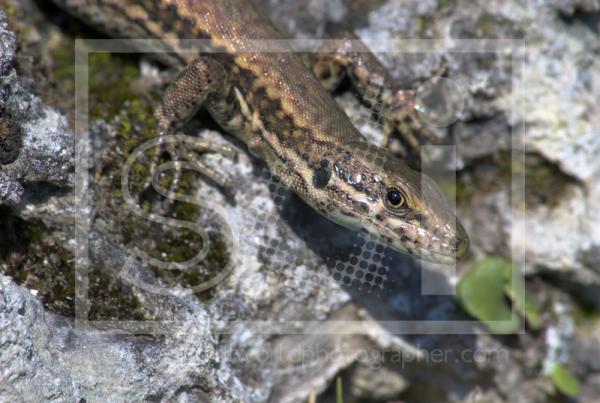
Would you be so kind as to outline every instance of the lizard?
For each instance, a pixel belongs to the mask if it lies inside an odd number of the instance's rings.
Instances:
[[[414,92],[397,89],[383,67],[372,54],[351,48],[353,38],[340,38],[333,50],[318,59],[312,68],[305,65],[300,56],[291,51],[259,52],[252,48],[253,41],[281,39],[283,35],[247,0],[52,0],[60,7],[114,37],[159,39],[168,53],[157,54],[157,60],[181,72],[164,91],[155,111],[160,137],[172,134],[201,108],[205,108],[219,125],[247,145],[248,150],[266,163],[272,174],[313,208],[330,220],[352,230],[366,233],[393,249],[436,263],[451,264],[466,255],[469,248],[469,237],[451,209],[444,195],[431,178],[413,169],[387,149],[368,143],[354,126],[326,87],[333,87],[347,74],[365,98],[384,106],[386,126],[404,129],[414,107]],[[213,52],[205,53],[177,39],[200,39],[208,42]],[[194,154],[172,146],[168,151],[176,162],[181,152],[186,159],[199,161]],[[223,176],[212,175],[226,190],[230,183]],[[415,146],[416,139],[409,135],[408,142]]]

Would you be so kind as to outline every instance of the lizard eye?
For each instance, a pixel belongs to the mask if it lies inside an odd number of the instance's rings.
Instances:
[[[395,208],[401,207],[405,202],[405,199],[402,193],[399,189],[395,188],[388,188],[387,191],[386,196],[386,200],[389,205]]]

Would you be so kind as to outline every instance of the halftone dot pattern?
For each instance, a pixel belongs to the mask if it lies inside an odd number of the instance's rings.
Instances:
[[[392,265],[391,250],[366,233],[355,234],[351,247],[343,245],[325,258],[324,270],[318,270],[303,280],[321,284],[330,275],[342,286],[374,293],[383,290]],[[282,218],[279,213],[292,193],[283,185],[278,177],[271,174],[267,167],[260,168],[260,177],[267,184],[275,209],[266,209],[262,211],[249,211],[254,220],[255,241],[260,254],[269,261],[273,269],[293,269],[303,264],[303,258],[293,251],[283,238],[268,232],[280,227],[276,225]],[[368,107],[361,107],[354,111],[354,121],[357,126],[367,125],[369,121],[382,133],[388,111],[371,88],[367,88],[367,93],[362,98],[368,100]],[[374,144],[365,141],[356,151],[356,156],[376,165],[383,166],[386,161],[386,153]],[[370,139],[371,142],[379,140],[379,136]]]
[[[345,286],[349,286],[372,289],[382,289],[388,277],[388,273],[390,269],[391,260],[387,254],[389,248],[376,240],[371,235],[365,234],[359,234],[348,256],[343,256],[335,263],[333,273],[334,279],[342,282]],[[357,157],[373,162],[377,165],[382,166],[385,162],[385,158],[377,147],[373,145],[365,143],[356,153]]]
[[[356,242],[348,255],[342,256],[335,260],[328,262],[334,279],[347,287],[354,287],[371,291],[375,289],[382,289],[388,277],[389,267],[391,261],[386,255],[386,247],[374,241],[358,235]]]
[[[246,241],[252,243],[251,251],[257,250],[260,261],[267,262],[270,269],[284,273],[294,273],[295,269],[305,264],[303,256],[280,232],[283,218],[280,214],[281,207],[285,205],[287,201],[291,196],[291,191],[281,184],[280,179],[271,174],[267,167],[262,166],[258,168],[259,180],[266,184],[271,198],[265,198],[257,207],[248,209],[249,228],[248,235],[244,237]],[[318,270],[314,270],[310,273],[304,273],[299,285],[303,286],[308,281],[313,282],[317,285],[324,283],[324,277],[327,273],[322,273]]]
[[[322,270],[317,270],[302,281],[310,281],[317,284],[321,284],[325,281],[330,281],[331,277],[344,287],[356,289],[366,292],[378,292],[384,289],[392,264],[390,249],[367,234],[362,233],[354,235],[352,245],[342,245],[325,257],[325,263]],[[259,170],[259,174],[262,181],[267,184],[275,209],[265,209],[261,211],[248,211],[254,222],[253,234],[257,249],[264,259],[269,261],[274,270],[285,269],[291,270],[303,264],[303,256],[294,255],[294,252],[282,237],[272,232],[279,225],[273,225],[282,220],[281,211],[291,195],[291,191],[286,188],[278,177],[272,174],[266,166],[262,166]],[[359,126],[370,121],[383,133],[383,119],[384,106],[380,103],[374,101],[370,107],[360,107],[355,114]],[[364,158],[370,162],[382,166],[385,162],[385,154],[376,145],[365,142],[356,153],[359,158]],[[372,102],[377,99],[374,93],[370,95]],[[372,138],[371,141],[381,140]]]
[[[319,285],[332,276],[340,284],[345,287],[350,287],[368,292],[383,290],[390,268],[391,260],[387,255],[388,248],[365,235],[356,234],[352,248],[342,247],[338,250],[334,251],[333,256],[327,256],[322,270],[317,270],[304,280]],[[267,226],[271,228],[278,228],[277,222],[283,219],[278,213],[260,212],[255,209],[249,212],[254,218],[254,228],[253,232],[259,253],[269,261],[274,270],[285,269],[291,270],[303,264],[302,256],[294,255],[293,251],[283,239],[278,238],[276,234],[269,234]],[[276,209],[280,212],[292,192],[285,187],[277,176],[272,175],[266,167],[261,167],[260,177],[267,185]],[[365,149],[365,153],[369,152],[370,147]],[[373,150],[378,149],[373,146]]]

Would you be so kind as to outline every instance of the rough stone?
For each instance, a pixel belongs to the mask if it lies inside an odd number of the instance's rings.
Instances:
[[[489,336],[474,324],[471,335],[396,335],[395,321],[442,320],[469,320],[451,295],[421,295],[423,275],[451,290],[458,273],[431,268],[394,253],[380,252],[388,268],[368,282],[358,265],[336,265],[343,259],[331,252],[338,249],[349,255],[368,251],[368,243],[329,222],[277,186],[254,159],[235,143],[240,155],[237,162],[213,154],[204,157],[207,164],[232,176],[237,193],[235,206],[202,180],[197,197],[212,201],[198,218],[199,227],[211,227],[216,215],[225,220],[233,232],[232,273],[209,296],[157,295],[140,286],[146,283],[165,290],[164,280],[133,256],[131,250],[110,235],[110,219],[98,219],[89,234],[90,256],[106,274],[130,281],[124,286],[156,320],[168,320],[161,335],[148,337],[99,331],[88,324],[79,325],[46,309],[35,292],[16,285],[14,279],[0,275],[0,400],[96,401],[101,400],[304,402],[310,394],[324,391],[341,372],[355,397],[391,398],[399,394],[448,401],[507,401],[544,400],[556,393],[548,377],[539,369],[547,362],[569,363],[572,350],[577,376],[584,381],[582,398],[595,398],[599,383],[591,352],[598,343],[597,335],[557,331],[572,323],[571,305],[555,301],[570,298],[557,291],[548,293],[545,306],[568,308],[546,312],[543,335],[525,335],[517,340]],[[339,2],[261,1],[281,29],[307,37],[353,28],[372,47],[401,43],[398,38],[441,38],[440,43],[453,46],[458,38],[525,38],[528,47],[516,55],[526,62],[517,71],[502,57],[478,58],[469,53],[381,54],[381,59],[395,78],[408,87],[430,77],[442,61],[448,65],[448,75],[466,92],[465,107],[456,125],[436,129],[464,146],[458,149],[459,167],[465,170],[519,144],[550,161],[572,180],[559,203],[512,211],[507,187],[499,183],[487,192],[477,192],[458,211],[472,236],[474,259],[493,254],[509,257],[512,244],[525,250],[527,274],[565,275],[574,289],[596,290],[600,283],[596,257],[600,246],[599,117],[600,49],[597,24],[598,0],[457,2],[423,1],[382,1],[362,6]],[[97,211],[91,206],[75,205],[74,156],[75,136],[63,115],[41,101],[27,77],[19,77],[13,65],[16,45],[4,14],[0,12],[0,111],[18,124],[23,136],[18,159],[0,168],[0,203],[13,205],[15,214],[29,222],[40,220],[49,228],[47,241],[77,255],[69,260],[73,266],[83,264],[80,241],[73,229],[74,215]],[[336,98],[370,140],[382,138],[368,111],[347,90]],[[114,137],[120,120],[93,122],[89,132],[94,167],[103,163],[102,152]],[[218,131],[203,128],[198,134],[221,144],[228,144]],[[515,225],[524,224],[527,232],[510,238]],[[512,131],[525,134],[512,144],[506,137]],[[477,360],[466,352],[488,354]]]

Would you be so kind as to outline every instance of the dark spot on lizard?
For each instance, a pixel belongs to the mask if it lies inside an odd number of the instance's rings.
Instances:
[[[178,13],[177,6],[176,4],[169,4],[166,9],[169,12],[175,15],[179,14]]]
[[[314,168],[312,180],[313,186],[318,189],[324,188],[328,183],[331,177],[331,170],[329,166],[329,160],[325,159],[319,163],[319,165]]]

